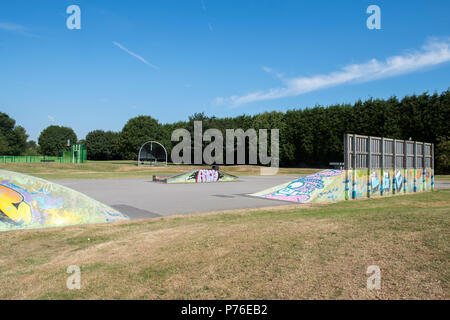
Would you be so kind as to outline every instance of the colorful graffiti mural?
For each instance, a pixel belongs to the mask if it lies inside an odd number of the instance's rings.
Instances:
[[[384,172],[383,174],[383,178],[382,187],[380,191],[380,194],[386,193],[386,194],[390,193],[391,189],[391,180],[390,173],[388,172]]]
[[[170,176],[153,176],[153,181],[163,182],[168,183],[199,183],[222,182],[226,182],[237,181],[238,177],[217,170],[209,169],[195,169],[178,175]]]
[[[344,181],[343,170],[327,170],[315,174],[306,176],[279,186],[256,193],[251,195],[271,199],[288,201],[300,203],[304,203],[314,201],[336,201],[340,200],[340,191],[343,191],[344,185]]]
[[[64,226],[69,225],[110,222],[118,220],[128,219],[128,217],[113,209],[87,196],[63,186],[38,178],[10,171],[0,170],[0,231],[6,231],[22,229]]]
[[[196,180],[197,183],[210,182],[217,182],[217,181],[219,178],[219,171],[210,169],[201,169],[197,171]]]
[[[433,172],[431,169],[423,170],[416,169],[385,170],[372,170],[362,169],[360,170],[328,170],[300,178],[292,181],[251,195],[270,199],[289,201],[298,203],[319,202],[328,202],[390,195],[402,193],[409,193],[421,191],[432,190]]]
[[[26,224],[30,223],[32,218],[31,209],[30,205],[24,201],[23,195],[16,191],[6,186],[0,185],[0,221],[10,223],[14,225],[19,225]]]

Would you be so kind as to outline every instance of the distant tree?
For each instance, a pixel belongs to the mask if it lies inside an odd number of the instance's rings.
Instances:
[[[130,119],[119,134],[118,147],[122,159],[133,160],[137,159],[137,155],[142,144],[150,140],[160,141],[163,137],[163,129],[156,119],[149,116],[141,116],[143,115]]]
[[[28,136],[24,128],[20,126],[16,126],[15,120],[11,118],[6,114],[0,111],[0,154],[5,155],[21,155],[25,152],[26,148],[26,143]]]
[[[9,144],[7,140],[3,134],[1,132],[0,134],[0,155],[9,155],[11,152],[11,148],[10,150]]]
[[[450,171],[450,137],[446,136],[448,137],[439,137],[437,140],[438,143],[436,144],[435,149],[437,150],[435,156],[435,161],[437,165],[437,171],[443,173],[449,173]]]
[[[280,161],[283,161],[283,163],[289,163],[294,156],[294,152],[295,148],[289,140],[288,135],[288,131],[286,126],[285,113],[281,112],[273,111],[271,112],[265,112],[261,114],[256,115],[253,120],[253,127],[258,133],[260,129],[267,129],[268,136],[267,139],[267,149],[268,155],[270,155],[271,149],[271,139],[270,137],[272,129],[279,129],[279,155]]]
[[[39,148],[35,141],[33,140],[29,140],[31,141],[27,141],[26,146],[26,150],[24,154],[25,155],[30,156],[34,156],[39,154]]]
[[[13,131],[13,137],[10,141],[10,146],[14,155],[21,155],[25,152],[26,148],[26,143],[28,136],[26,133],[25,129],[21,126],[16,126]]]
[[[67,144],[68,140],[72,143],[77,143],[77,137],[75,133],[72,128],[52,125],[43,130],[40,135],[38,141],[40,149],[42,155],[51,156],[61,156]]]
[[[86,137],[86,144],[88,159],[93,160],[110,160],[119,159],[118,149],[117,144],[119,136],[119,133],[110,131],[106,132],[102,130],[96,130],[88,133]]]

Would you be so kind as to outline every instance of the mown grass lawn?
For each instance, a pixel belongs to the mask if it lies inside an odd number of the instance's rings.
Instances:
[[[116,178],[147,178],[153,175],[172,175],[182,173],[197,168],[211,168],[207,166],[183,165],[170,165],[166,167],[138,167],[136,161],[89,161],[84,164],[37,163],[0,163],[0,169],[19,172],[35,176],[46,179],[93,179]],[[227,173],[239,176],[252,175],[259,175],[261,167],[249,165],[237,165],[235,166],[221,166],[221,170]],[[283,175],[311,174],[320,171],[320,169],[286,168],[280,168],[278,174]]]
[[[290,206],[266,209],[245,210],[172,217],[108,224],[0,233],[0,299],[224,299],[449,299],[450,219],[450,188],[433,192],[314,206]],[[371,291],[366,288],[367,275],[366,271],[369,264],[381,267],[381,291]],[[81,290],[68,290],[66,286],[67,268],[71,265],[81,266]]]
[[[440,181],[450,181],[450,175],[436,175],[435,178],[435,180]]]

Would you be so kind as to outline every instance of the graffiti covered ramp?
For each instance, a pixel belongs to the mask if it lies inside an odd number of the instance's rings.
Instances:
[[[129,218],[116,210],[72,189],[38,178],[10,171],[0,170],[0,231],[7,231],[34,228],[41,228],[94,223],[103,223],[127,219]]]
[[[270,199],[280,200],[300,203],[337,201],[344,200],[345,176],[343,170],[326,170],[314,174],[298,178],[298,179],[249,195]]]
[[[170,183],[199,183],[220,182],[224,182],[237,181],[238,177],[217,170],[211,169],[196,169],[180,174],[172,176],[153,176],[153,181],[157,182]]]

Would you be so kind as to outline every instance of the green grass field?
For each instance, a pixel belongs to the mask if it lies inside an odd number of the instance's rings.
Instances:
[[[88,161],[88,163],[82,164],[37,163],[0,163],[0,169],[14,171],[32,175],[46,179],[96,179],[119,178],[147,178],[153,175],[172,175],[181,173],[196,168],[207,168],[207,166],[181,165],[170,165],[166,167],[138,167],[136,161]],[[221,166],[221,170],[227,173],[238,176],[259,175],[261,167],[249,165],[238,165],[234,166]],[[315,173],[323,169],[305,168],[280,168],[278,174],[281,175],[302,175]],[[450,175],[437,175],[435,179],[441,181],[445,180],[450,181]]]
[[[291,206],[254,210],[247,210],[202,214],[109,224],[0,233],[0,299],[144,299],[390,299],[450,299],[450,260],[450,189],[433,192],[314,206]],[[68,290],[66,286],[66,268],[71,265],[81,266],[81,290]],[[366,287],[368,265],[378,265],[381,269],[381,291],[370,291]]]
[[[147,178],[153,175],[172,175],[180,173],[196,168],[205,168],[205,166],[183,165],[170,165],[166,167],[138,167],[136,161],[88,161],[88,163],[82,164],[39,163],[0,163],[0,169],[14,171],[32,175],[47,179],[93,179],[116,178],[139,178],[137,177]],[[242,165],[237,166],[222,166],[221,170],[230,174],[239,176],[250,175],[259,175],[260,171],[260,166]],[[289,175],[304,174],[309,174],[321,171],[318,169],[280,168],[279,174]]]

